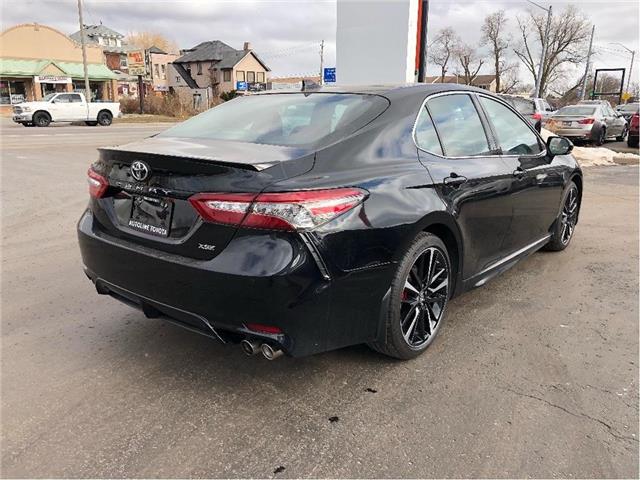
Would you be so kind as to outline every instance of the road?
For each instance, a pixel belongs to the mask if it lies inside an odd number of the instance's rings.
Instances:
[[[638,477],[638,166],[601,167],[586,169],[584,205],[575,238],[566,252],[535,254],[489,284],[453,300],[439,337],[424,355],[411,362],[394,362],[360,346],[300,359],[283,358],[273,362],[243,355],[238,346],[224,346],[159,320],[151,320],[110,298],[97,295],[82,271],[74,227],[87,202],[85,172],[96,156],[95,147],[141,138],[167,127],[158,125],[127,125],[27,129],[4,122],[2,133],[2,316],[1,432],[3,477],[493,477]]]

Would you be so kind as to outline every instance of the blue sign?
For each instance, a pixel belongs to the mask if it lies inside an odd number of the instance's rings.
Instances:
[[[236,86],[236,90],[241,91],[245,91],[248,89],[247,82],[245,81],[237,81]]]
[[[324,84],[325,83],[335,83],[336,81],[336,68],[334,67],[332,68],[324,68],[323,77]]]

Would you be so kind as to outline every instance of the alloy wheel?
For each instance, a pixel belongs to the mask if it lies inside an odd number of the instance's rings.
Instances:
[[[438,247],[429,247],[418,256],[410,270],[401,295],[400,313],[401,331],[405,341],[412,348],[416,349],[424,346],[435,333],[439,325],[449,297],[449,266],[444,254]]]
[[[560,238],[563,245],[567,245],[571,238],[577,222],[578,204],[578,193],[576,188],[572,187],[569,191],[565,201],[561,215],[561,234]]]

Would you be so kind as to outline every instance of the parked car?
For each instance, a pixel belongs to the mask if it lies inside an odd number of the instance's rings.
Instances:
[[[629,123],[631,119],[634,114],[638,114],[640,111],[640,103],[627,103],[629,104],[624,104],[616,106],[616,111],[623,116],[628,123]]]
[[[325,88],[297,93],[263,93],[234,99],[143,141],[99,149],[99,158],[88,171],[90,203],[78,222],[78,236],[85,272],[100,292],[141,309],[147,317],[162,317],[203,334],[240,343],[247,354],[261,353],[270,360],[282,354],[301,356],[365,342],[382,353],[404,360],[417,356],[429,346],[442,326],[451,297],[479,286],[541,248],[560,251],[569,245],[578,220],[583,184],[581,169],[570,153],[573,144],[567,139],[551,136],[546,143],[517,111],[494,95],[478,88],[446,84],[419,84],[411,87]]]
[[[628,130],[627,122],[621,115],[613,111],[608,105],[597,103],[586,103],[564,107],[558,110],[546,124],[546,128],[555,134],[575,139],[590,141],[599,146],[603,144],[607,138],[614,137],[619,141],[623,141],[626,137]]]
[[[26,102],[13,106],[13,121],[22,125],[44,127],[49,126],[51,122],[66,122],[83,121],[88,125],[98,125],[107,126],[111,124],[114,117],[120,116],[120,104],[116,102],[87,102],[83,93],[49,93],[40,101]]]
[[[504,94],[498,94],[501,98],[512,106],[528,120],[535,128],[539,132],[548,119],[554,112],[553,108],[548,103],[545,99],[539,98],[528,98]]]
[[[627,142],[628,146],[636,149],[639,145],[639,114],[635,113],[631,118],[629,125],[629,130]]]

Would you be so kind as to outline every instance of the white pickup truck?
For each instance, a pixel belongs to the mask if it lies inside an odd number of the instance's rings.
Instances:
[[[114,117],[120,117],[120,105],[116,102],[87,102],[83,93],[51,93],[47,95],[40,101],[19,103],[13,107],[13,121],[26,126],[46,127],[52,122],[72,122],[83,121],[88,125],[94,126],[98,125],[107,126],[111,124]]]

